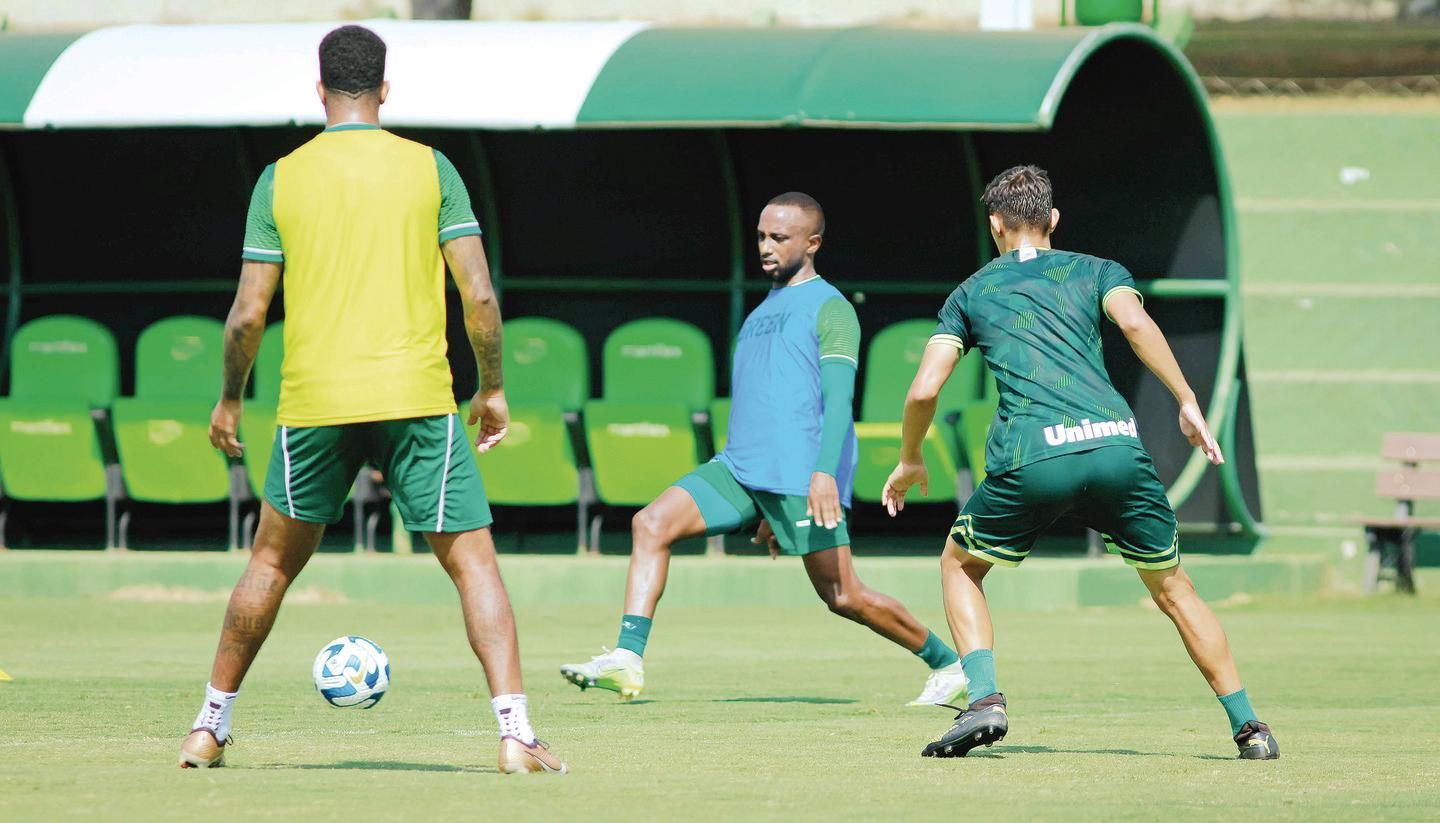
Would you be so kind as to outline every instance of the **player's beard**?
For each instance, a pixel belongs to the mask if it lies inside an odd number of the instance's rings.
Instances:
[[[805,262],[803,257],[796,262],[788,266],[778,266],[770,275],[772,282],[776,286],[783,286],[788,284],[803,267]]]

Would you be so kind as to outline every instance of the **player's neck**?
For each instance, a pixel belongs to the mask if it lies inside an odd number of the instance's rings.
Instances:
[[[1049,236],[1038,232],[1024,231],[1025,232],[1006,233],[999,237],[999,250],[1002,255],[1021,248],[1052,249]]]
[[[326,106],[326,128],[349,123],[362,123],[376,126],[380,125],[378,104],[366,104],[358,101],[351,103],[336,103]]]
[[[773,285],[777,288],[781,288],[801,285],[812,280],[819,278],[820,276],[812,267],[806,266],[797,272],[790,278],[784,282],[778,282]]]

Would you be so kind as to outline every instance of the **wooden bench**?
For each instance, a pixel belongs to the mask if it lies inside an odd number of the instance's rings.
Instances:
[[[1440,463],[1440,434],[1390,433],[1384,436],[1381,452],[1382,459],[1398,461],[1400,466],[1384,469],[1377,474],[1376,496],[1395,501],[1393,516],[1383,518],[1361,518],[1356,521],[1365,528],[1368,546],[1366,585],[1368,591],[1375,591],[1383,568],[1393,564],[1397,591],[1414,592],[1414,544],[1419,531],[1440,528],[1440,517],[1415,517],[1414,502],[1421,500],[1440,500],[1440,471],[1422,469],[1422,463]]]

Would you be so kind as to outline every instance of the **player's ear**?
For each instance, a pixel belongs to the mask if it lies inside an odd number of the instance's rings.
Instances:
[[[317,95],[322,105],[322,107],[326,105],[326,90],[322,81],[317,81],[315,85]]]
[[[1047,234],[1054,232],[1059,223],[1060,215],[1058,209],[1052,208],[1050,212],[1049,230],[1048,230]]]
[[[823,242],[823,235],[817,234],[813,234],[808,237],[807,253],[813,256],[813,255],[817,253]]]
[[[388,79],[382,82],[382,83],[379,89],[379,103],[384,104],[388,95],[389,87]]]
[[[1004,233],[1004,222],[1002,216],[993,212],[988,215],[988,221],[992,237],[998,245],[999,239]]]

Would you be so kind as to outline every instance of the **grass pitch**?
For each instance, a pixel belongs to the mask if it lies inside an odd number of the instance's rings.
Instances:
[[[95,813],[109,819],[276,818],[626,820],[665,819],[1214,819],[1260,813],[1267,819],[1423,818],[1440,809],[1440,601],[1430,598],[1235,604],[1221,610],[1258,711],[1276,730],[1284,759],[1270,763],[1236,762],[1225,719],[1163,617],[1144,607],[998,614],[1000,684],[1011,700],[1011,737],[966,759],[928,761],[917,753],[951,718],[943,709],[904,709],[926,674],[919,661],[822,609],[687,609],[680,601],[661,605],[648,660],[649,698],[626,706],[606,692],[579,693],[555,669],[614,640],[614,608],[526,609],[519,613],[527,681],[537,727],[574,769],[568,777],[502,777],[494,772],[494,725],[480,671],[466,647],[456,607],[299,602],[287,605],[236,706],[236,745],[224,770],[182,771],[175,767],[176,748],[198,705],[224,603],[136,602],[97,597],[8,600],[0,604],[0,666],[16,679],[0,685],[0,820],[29,820]],[[309,683],[310,661],[325,641],[344,633],[362,633],[382,643],[392,660],[394,687],[371,711],[339,711],[324,705]]]

